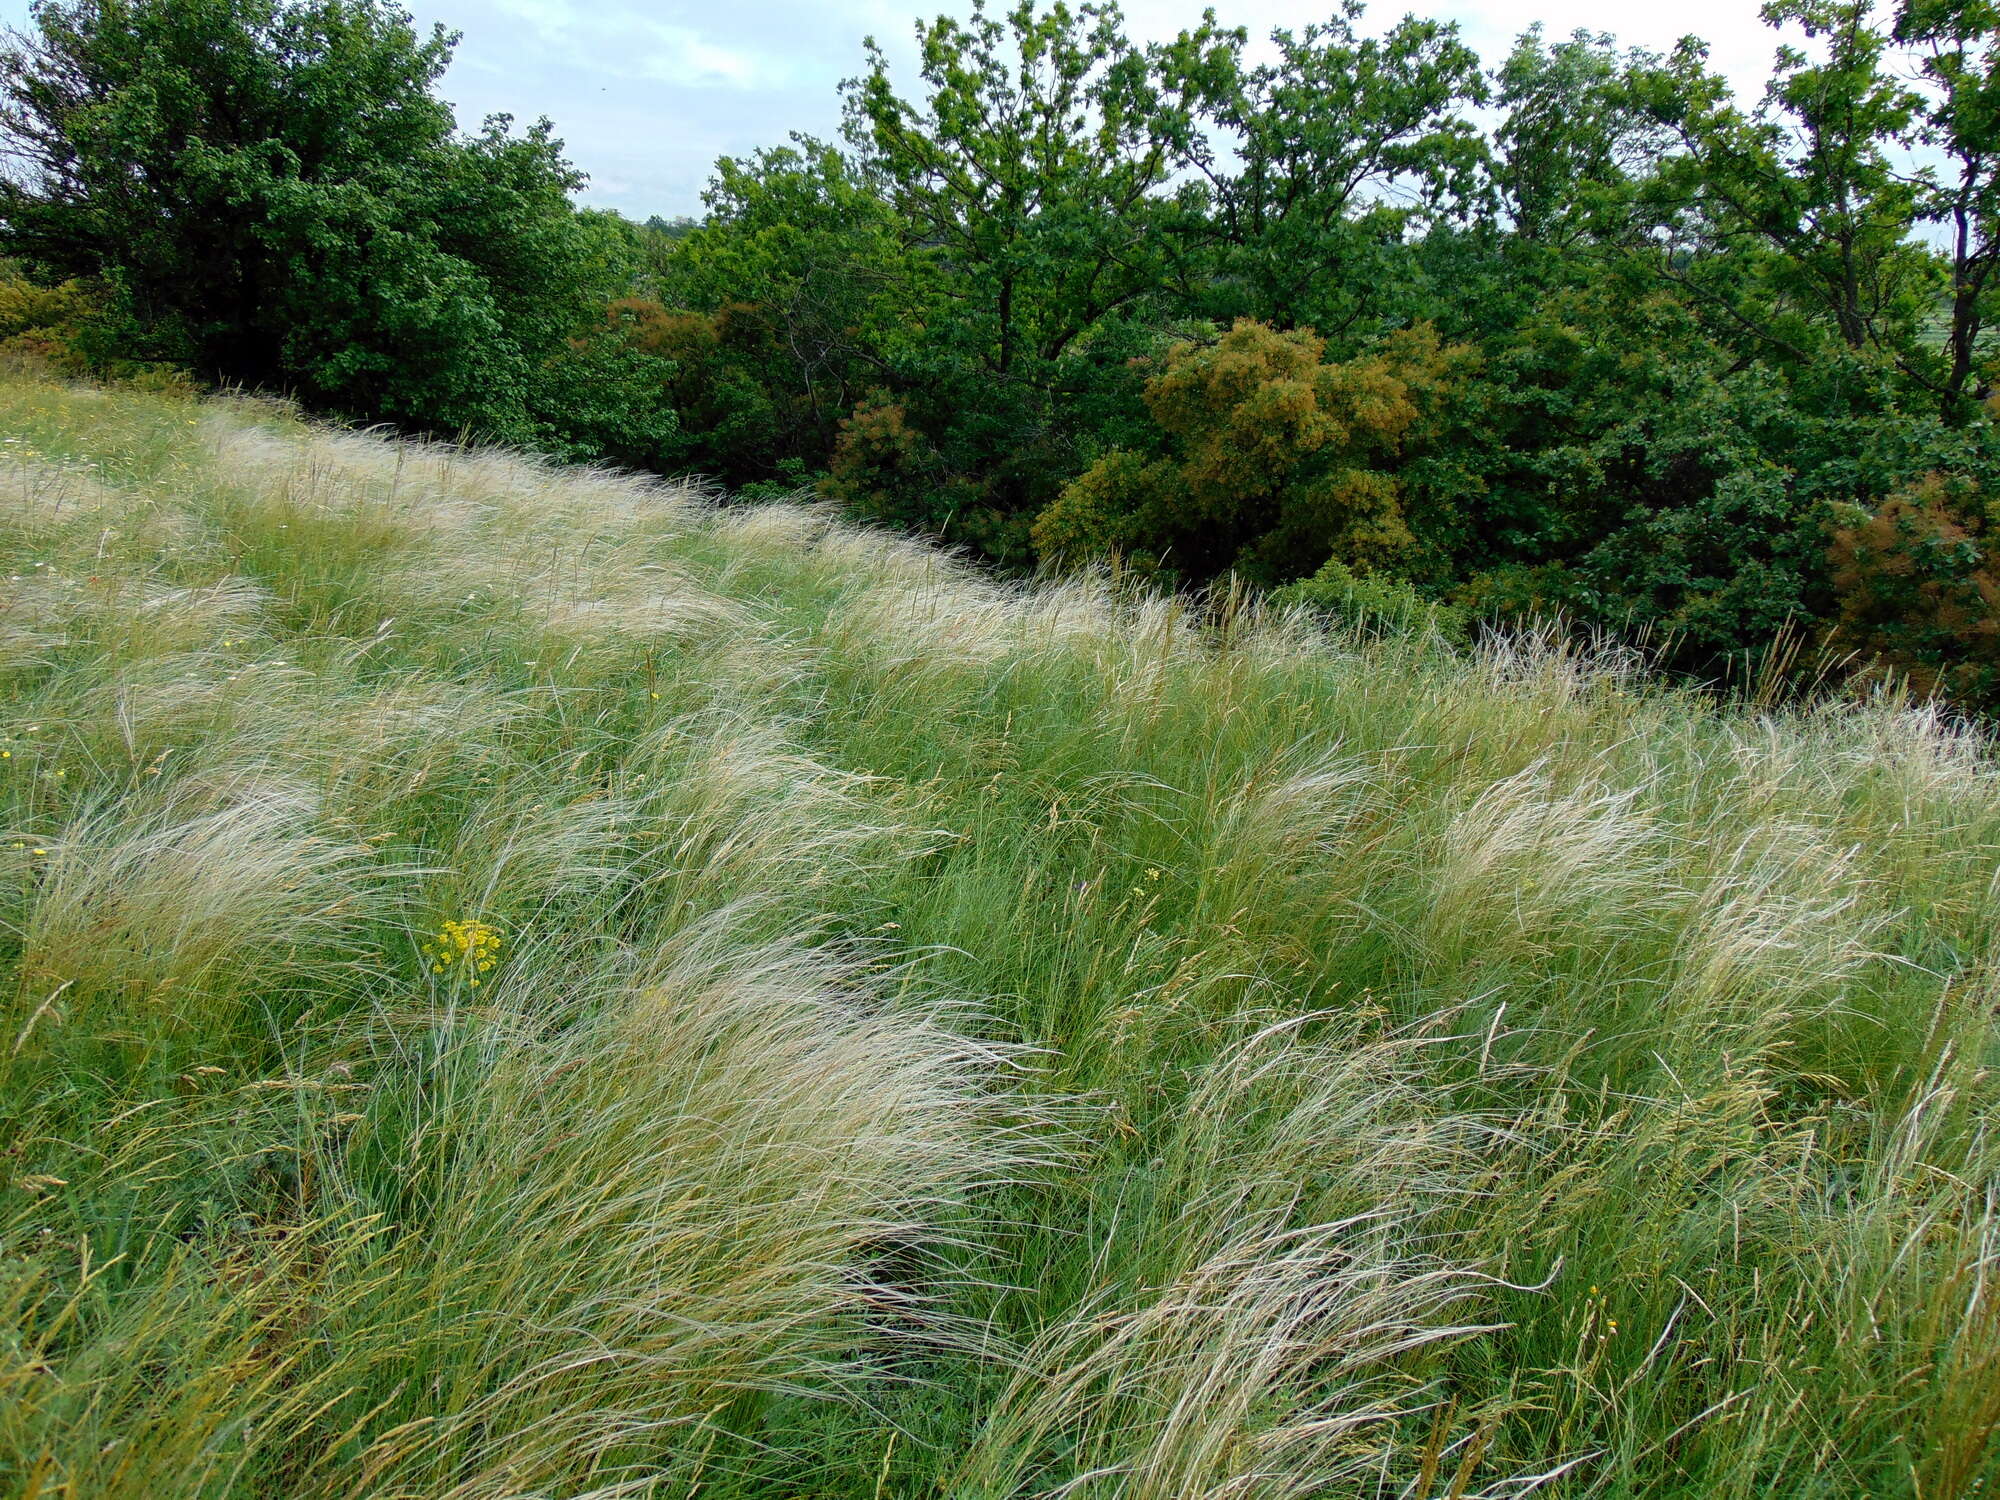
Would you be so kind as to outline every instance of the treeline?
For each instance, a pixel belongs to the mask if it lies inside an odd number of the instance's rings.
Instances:
[[[0,295],[0,334],[103,367],[140,362],[294,392],[314,407],[670,471],[697,469],[753,494],[813,487],[859,515],[934,533],[1014,567],[1111,559],[1174,586],[1233,574],[1346,612],[1443,624],[1550,614],[1649,641],[1668,668],[1737,681],[1842,664],[1984,706],[2000,699],[2000,451],[1988,407],[2000,286],[2000,49],[1988,0],[1773,0],[1764,17],[1794,35],[1761,102],[1737,101],[1691,39],[1666,56],[1533,32],[1489,67],[1444,23],[1411,18],[1369,36],[1353,3],[1251,59],[1245,34],[1210,21],[1165,43],[1134,43],[1113,6],[1032,6],[919,25],[919,74],[900,78],[871,43],[837,144],[802,138],[718,165],[699,224],[644,224],[572,208],[577,176],[546,125],[460,135],[434,92],[453,40],[374,0],[78,0],[43,4],[0,62],[0,113],[14,167],[0,197],[6,249],[32,276]]]

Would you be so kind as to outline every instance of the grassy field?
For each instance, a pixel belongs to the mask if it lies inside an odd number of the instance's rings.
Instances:
[[[17,375],[0,382],[0,1495],[46,1497],[1079,1497],[1958,1497],[2000,1493],[2000,883],[2000,777],[1985,745],[1930,712],[1890,704],[1743,712],[1642,684],[1618,657],[1525,640],[1464,655],[1423,639],[1351,640],[1223,598],[1205,616],[1091,583],[1022,590],[807,506],[722,507],[687,489],[304,426],[276,407],[64,388]]]

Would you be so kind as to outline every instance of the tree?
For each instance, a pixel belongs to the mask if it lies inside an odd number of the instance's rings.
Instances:
[[[1277,61],[1232,76],[1216,111],[1219,125],[1235,134],[1241,170],[1226,176],[1213,172],[1220,232],[1234,249],[1227,268],[1248,283],[1251,313],[1284,325],[1313,324],[1323,335],[1336,336],[1368,312],[1382,312],[1383,246],[1397,247],[1414,220],[1465,217],[1482,199],[1486,144],[1462,110],[1487,98],[1478,57],[1458,39],[1456,24],[1407,17],[1380,39],[1356,35],[1361,4],[1347,0],[1332,19],[1301,32],[1274,31]]]
[[[1914,349],[1934,285],[1932,259],[1910,239],[1918,208],[1915,185],[1895,168],[1891,152],[1912,137],[1921,100],[1891,72],[1886,34],[1875,24],[1871,0],[1771,0],[1762,13],[1771,26],[1798,23],[1824,54],[1816,60],[1790,45],[1778,49],[1778,69],[1759,108],[1747,116],[1733,102],[1725,82],[1706,71],[1704,46],[1689,39],[1661,67],[1634,81],[1644,105],[1674,133],[1681,148],[1649,181],[1644,199],[1660,237],[1660,271],[1687,289],[1743,347],[1797,362],[1814,359],[1822,331],[1847,350],[1897,366],[1918,379]]]
[[[955,337],[969,341],[991,373],[1011,379],[1058,360],[1101,320],[1158,287],[1166,274],[1175,209],[1163,191],[1193,159],[1203,113],[1231,71],[1242,33],[1218,30],[1211,17],[1170,43],[1135,46],[1125,37],[1116,5],[1057,3],[1041,14],[1026,0],[998,20],[977,0],[968,23],[944,17],[917,27],[927,98],[914,104],[895,92],[882,51],[869,41],[869,74],[849,87],[849,132],[867,167],[884,180],[912,238],[950,269]]]
[[[619,276],[609,239],[573,213],[568,196],[580,183],[545,121],[519,136],[504,116],[463,140],[433,89],[455,42],[440,28],[420,37],[406,13],[378,0],[39,0],[29,33],[10,33],[0,56],[0,131],[9,175],[0,185],[0,238],[43,273],[99,277],[111,287],[111,317],[128,352],[186,362],[204,377],[292,389],[316,405],[528,441],[544,426],[538,382]]]
[[[1539,25],[1524,34],[1495,76],[1501,120],[1494,131],[1494,184],[1502,212],[1516,237],[1537,247],[1562,252],[1598,237],[1621,242],[1628,227],[1633,186],[1652,173],[1671,145],[1671,135],[1636,105],[1627,82],[1631,71],[1660,67],[1660,58],[1637,50],[1621,58],[1611,37],[1580,31],[1564,41],[1545,45]]]
[[[1963,421],[1973,414],[1975,360],[1994,315],[1996,265],[2000,265],[2000,39],[2000,10],[1989,0],[1906,0],[1897,17],[1894,34],[1898,42],[1920,50],[1922,70],[1931,89],[1917,138],[1945,161],[1927,168],[1917,201],[1921,218],[1946,228],[1949,283],[1944,367],[1933,380],[1948,419]]]
[[[662,333],[694,357],[707,391],[684,393],[692,430],[701,439],[696,461],[734,483],[768,480],[826,457],[843,419],[869,390],[891,378],[890,353],[915,306],[921,269],[903,248],[900,223],[876,183],[833,145],[803,136],[745,159],[722,158],[706,191],[708,220],[682,237],[661,264],[657,280],[663,303],[707,316],[706,335],[681,322]]]

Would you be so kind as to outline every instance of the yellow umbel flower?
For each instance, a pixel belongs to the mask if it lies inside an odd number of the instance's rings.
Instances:
[[[429,960],[433,974],[462,976],[469,987],[478,987],[484,975],[496,968],[503,936],[497,927],[474,919],[461,921],[446,920],[435,938],[422,946],[422,953]]]

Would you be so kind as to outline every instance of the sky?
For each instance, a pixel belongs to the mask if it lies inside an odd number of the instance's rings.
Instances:
[[[530,0],[404,0],[420,24],[441,23],[463,36],[441,90],[468,128],[495,111],[526,121],[550,116],[575,163],[591,177],[583,201],[638,217],[700,215],[700,195],[716,158],[783,143],[795,131],[832,138],[840,127],[839,82],[861,71],[864,36],[881,41],[899,78],[914,81],[913,25],[918,14],[965,13],[965,0]],[[1711,43],[1711,64],[1751,98],[1761,92],[1779,37],[1759,20],[1757,0],[1682,0],[1673,4],[1612,5],[1584,0],[1404,0],[1371,5],[1363,29],[1381,30],[1407,11],[1459,22],[1465,38],[1490,66],[1504,57],[1514,38],[1538,19],[1552,38],[1581,29],[1610,32],[1623,44],[1665,50],[1689,32]],[[1315,5],[1277,0],[1209,0],[1223,25],[1247,27],[1253,42],[1277,27],[1298,29],[1331,13],[1334,0]],[[1125,0],[1124,12],[1135,40],[1165,39],[1199,22],[1205,0]],[[0,0],[0,21],[24,23],[27,0]]]

